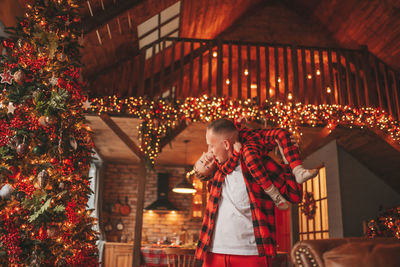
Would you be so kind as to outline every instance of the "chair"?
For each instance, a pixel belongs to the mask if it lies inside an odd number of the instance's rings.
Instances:
[[[175,248],[164,248],[165,252],[167,256],[167,261],[168,267],[191,267],[195,266],[195,256],[194,258],[195,253],[195,249]]]

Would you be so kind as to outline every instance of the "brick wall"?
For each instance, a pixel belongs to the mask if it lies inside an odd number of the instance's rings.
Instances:
[[[103,212],[102,221],[104,225],[111,221],[114,230],[106,232],[107,241],[119,241],[124,242],[133,240],[134,236],[138,180],[139,166],[117,163],[106,163],[104,166],[104,183]],[[199,233],[202,221],[190,219],[190,212],[192,200],[192,195],[178,194],[171,191],[174,185],[180,181],[184,176],[185,172],[183,167],[159,167],[156,171],[149,174],[146,184],[145,193],[145,207],[155,201],[157,196],[157,172],[167,172],[170,174],[169,183],[170,188],[168,198],[179,210],[175,212],[153,212],[145,211],[143,218],[143,231],[142,240],[152,243],[157,241],[165,236],[172,238],[183,229],[188,233],[190,237]],[[112,212],[112,206],[120,200],[121,203],[125,203],[125,197],[128,197],[128,203],[131,207],[131,211],[129,215],[125,216]],[[117,231],[115,225],[121,220],[125,228],[121,231]]]

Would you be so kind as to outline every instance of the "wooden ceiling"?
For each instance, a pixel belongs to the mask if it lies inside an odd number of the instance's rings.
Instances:
[[[274,0],[228,0],[181,0],[179,36],[189,38],[204,38],[208,39],[219,38],[233,40],[295,44],[299,45],[341,47],[358,49],[364,45],[376,56],[396,69],[400,70],[400,2],[395,0],[332,0],[286,0],[282,1]],[[133,1],[111,0],[87,0],[82,11],[85,32],[84,37],[83,62],[85,66],[83,73],[85,79],[89,80],[89,88],[92,96],[118,94],[118,90],[111,90],[110,87],[119,87],[121,91],[127,91],[126,87],[132,87],[132,74],[138,72],[138,62],[134,59],[139,50],[137,30],[137,26],[166,8],[174,4],[177,0],[141,0]]]

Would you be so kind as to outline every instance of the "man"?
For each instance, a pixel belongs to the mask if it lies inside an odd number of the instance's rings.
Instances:
[[[254,267],[271,265],[271,257],[276,254],[274,204],[269,194],[271,180],[276,190],[290,202],[297,203],[301,201],[301,186],[295,180],[288,167],[283,167],[276,163],[270,158],[264,155],[264,149],[262,144],[255,142],[245,143],[240,154],[240,164],[237,164],[237,152],[233,149],[234,145],[239,139],[239,133],[232,121],[221,119],[211,123],[207,129],[206,138],[209,149],[208,153],[204,154],[195,167],[198,168],[213,169],[214,159],[219,166],[210,182],[209,192],[210,194],[196,252],[196,259],[203,259],[203,267],[236,266]]]

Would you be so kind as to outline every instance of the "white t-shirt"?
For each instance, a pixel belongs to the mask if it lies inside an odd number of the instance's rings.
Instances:
[[[243,175],[240,165],[239,163],[233,172],[227,175],[222,185],[222,189],[215,225],[212,242],[209,251],[215,253],[237,255],[258,255],[257,245],[255,239],[249,199]]]

